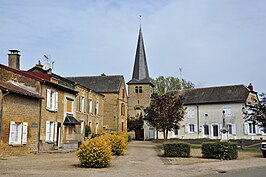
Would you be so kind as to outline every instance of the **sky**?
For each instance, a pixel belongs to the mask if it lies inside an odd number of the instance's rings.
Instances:
[[[256,92],[266,92],[266,1],[262,0],[147,0],[80,0],[76,1],[70,0],[0,0],[0,63],[7,65],[8,50],[13,49],[19,50],[21,55],[21,69],[26,70],[34,66],[40,60],[45,63],[44,55],[48,56],[54,63],[54,72],[62,76],[88,76],[105,74],[110,75],[124,75],[126,83],[131,79],[140,24],[139,15],[141,15],[141,25],[144,41],[150,77],[155,78],[159,76],[170,76],[181,77],[194,83],[196,87],[204,87],[242,84],[246,85],[252,83]],[[182,74],[178,69],[182,67]]]

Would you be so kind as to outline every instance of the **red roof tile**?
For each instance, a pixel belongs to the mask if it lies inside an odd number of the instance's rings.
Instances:
[[[5,90],[7,90],[11,92],[16,93],[27,96],[36,98],[40,98],[38,99],[43,98],[40,95],[36,94],[22,88],[11,83],[7,82],[0,81],[0,89]]]

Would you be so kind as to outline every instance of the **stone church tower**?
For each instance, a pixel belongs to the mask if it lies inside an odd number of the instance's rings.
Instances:
[[[144,115],[144,110],[145,108],[150,106],[151,93],[152,94],[153,93],[153,89],[154,85],[151,82],[149,75],[147,62],[145,52],[144,43],[141,28],[140,26],[136,51],[135,60],[132,77],[132,79],[127,83],[128,87],[128,113],[130,117],[130,118],[142,116]]]

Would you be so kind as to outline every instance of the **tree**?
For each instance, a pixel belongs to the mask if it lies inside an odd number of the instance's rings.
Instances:
[[[167,139],[168,131],[170,131],[177,127],[179,127],[179,123],[184,117],[184,113],[185,109],[183,106],[183,97],[174,93],[175,92],[169,92],[161,96],[155,93],[152,96],[151,106],[146,109],[145,111],[146,115],[145,114],[145,119],[149,121],[149,123],[157,129],[163,132],[164,140],[166,141]],[[157,136],[158,138],[158,133]]]
[[[247,109],[247,111],[244,111],[246,121],[251,121],[257,124],[264,129],[265,131],[266,129],[266,95],[265,93],[261,93],[263,94],[260,94],[260,101],[256,104],[254,104],[246,105]]]
[[[183,79],[181,80],[177,77],[170,76],[166,77],[162,76],[157,77],[159,78],[151,79],[153,84],[154,84],[155,93],[157,93],[161,96],[165,93],[169,92],[170,91],[180,90],[181,88],[185,89],[194,88],[194,85],[191,81],[187,81]]]
[[[138,139],[142,139],[141,134],[143,133],[141,133],[143,128],[143,124],[144,124],[142,113],[139,117],[132,117],[128,116],[127,121],[128,132],[129,131],[134,131],[135,133],[135,138]]]

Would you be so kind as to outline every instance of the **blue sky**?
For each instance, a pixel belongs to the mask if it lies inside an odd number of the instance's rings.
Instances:
[[[166,76],[179,76],[179,68],[183,69],[182,75],[184,79],[192,81],[198,87],[215,86],[237,84],[247,85],[251,82],[257,92],[266,92],[266,9],[266,0],[148,0],[111,0],[107,1],[99,0],[81,0],[77,1],[69,0],[0,0],[0,64],[7,64],[8,49],[17,49],[21,51],[21,69],[28,69],[35,65],[38,60],[44,60],[43,55],[47,55],[55,62],[54,71],[58,74],[65,76],[99,75],[103,73],[108,75],[119,74],[124,75],[127,82],[131,79],[139,27],[139,15],[142,14],[142,30],[144,38],[147,58],[151,77]]]

